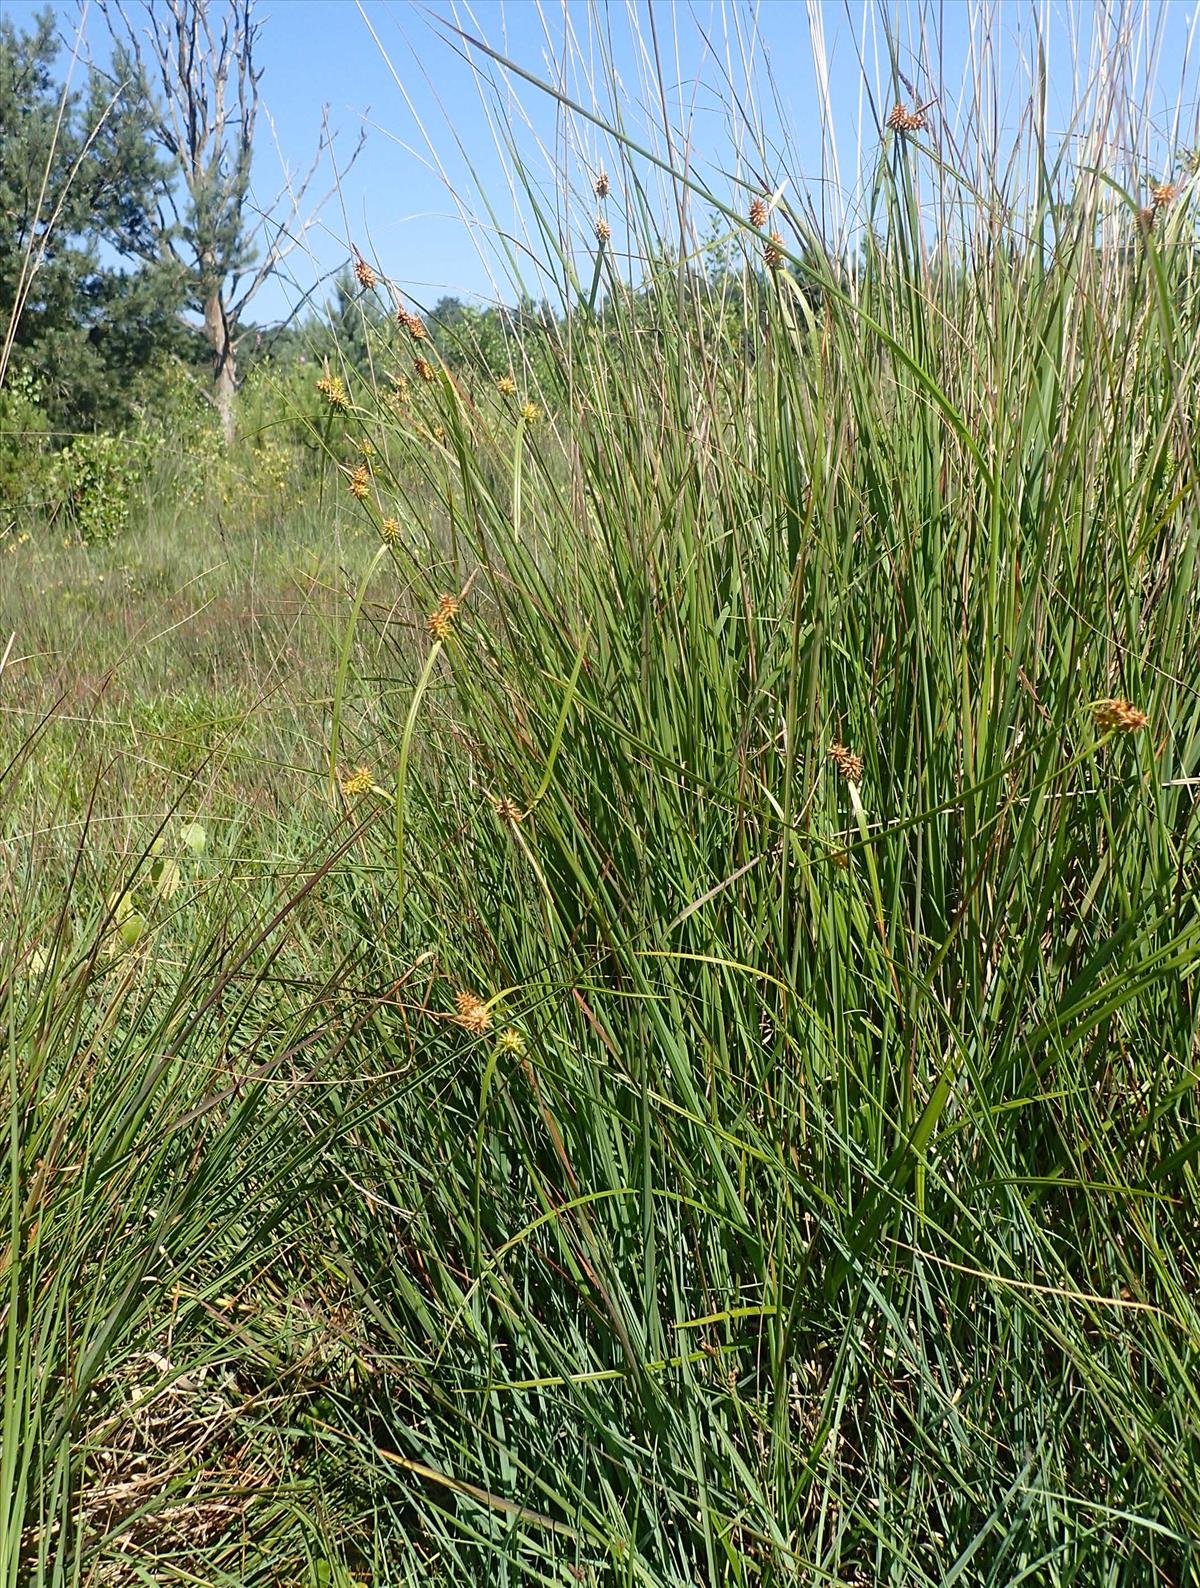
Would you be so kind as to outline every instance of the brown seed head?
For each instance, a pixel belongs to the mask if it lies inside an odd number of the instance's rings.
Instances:
[[[757,229],[762,229],[768,217],[768,206],[765,199],[760,196],[752,200],[748,211],[750,224]]]
[[[1137,215],[1138,226],[1143,235],[1149,235],[1152,231],[1157,214],[1157,210],[1151,206],[1140,208]]]
[[[361,501],[365,500],[369,494],[370,478],[370,473],[366,464],[360,464],[350,472],[348,480],[348,489],[355,499]]]
[[[435,375],[434,367],[423,357],[418,356],[414,361],[414,368],[422,380],[426,382],[433,382]]]
[[[862,757],[854,753],[839,743],[835,743],[830,748],[828,753],[843,778],[856,784],[860,783],[863,775],[864,765]]]
[[[416,315],[401,307],[397,312],[396,318],[399,326],[407,331],[413,340],[420,341],[427,338],[427,329],[423,321]]]
[[[767,269],[773,271],[779,268],[783,264],[782,235],[777,231],[771,231],[768,242],[764,245],[764,262]]]
[[[593,186],[596,197],[602,200],[606,198],[610,190],[610,183],[608,175],[605,171],[601,170],[596,177],[594,181]]]
[[[1154,208],[1164,208],[1172,204],[1177,196],[1177,188],[1173,183],[1163,182],[1152,186],[1150,193],[1151,201]]]
[[[924,131],[927,126],[927,117],[924,110],[909,111],[903,104],[897,103],[887,118],[887,126],[895,132],[903,134]]]
[[[595,224],[595,232],[598,242],[603,245],[608,243],[611,238],[611,227],[604,217],[597,217]]]
[[[373,289],[377,280],[376,273],[366,260],[356,252],[354,262],[354,273],[361,286],[367,290]]]
[[[507,825],[518,825],[523,819],[523,814],[517,804],[507,796],[501,796],[493,800],[494,809],[498,818]]]
[[[452,622],[460,608],[460,601],[452,595],[446,594],[441,597],[437,608],[426,620],[427,630],[435,640],[444,642],[450,631]]]
[[[402,408],[409,403],[411,396],[411,390],[409,382],[406,376],[400,373],[391,375],[391,383],[392,387],[387,399],[390,405],[396,408]]]
[[[1114,698],[1097,703],[1093,708],[1093,714],[1097,727],[1103,732],[1134,733],[1146,726],[1148,719],[1145,713],[1123,698]]]
[[[453,1018],[455,1024],[472,1036],[484,1036],[492,1025],[492,1015],[486,1004],[474,993],[467,991],[459,991],[455,996],[456,1013]]]

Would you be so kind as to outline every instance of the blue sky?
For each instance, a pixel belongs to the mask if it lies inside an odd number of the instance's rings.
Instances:
[[[285,164],[295,176],[306,170],[319,139],[324,105],[347,153],[364,129],[367,140],[355,165],[279,278],[263,287],[250,314],[261,322],[279,319],[310,291],[320,302],[353,243],[419,304],[447,293],[490,301],[516,295],[498,260],[497,234],[511,237],[519,260],[531,223],[531,201],[516,195],[495,135],[510,129],[528,158],[540,200],[553,212],[558,168],[571,167],[586,198],[586,171],[616,161],[602,134],[584,126],[567,139],[554,102],[525,83],[497,96],[485,92],[452,38],[455,21],[540,77],[558,74],[565,34],[572,42],[562,84],[581,101],[611,106],[615,100],[595,78],[606,55],[616,80],[615,101],[631,134],[664,151],[660,91],[666,99],[677,152],[687,142],[697,169],[723,197],[734,197],[735,144],[748,136],[731,107],[753,82],[771,179],[808,192],[823,215],[855,203],[858,161],[878,145],[864,82],[879,83],[890,104],[892,80],[884,38],[889,26],[898,40],[900,68],[954,130],[974,60],[994,52],[1001,95],[994,112],[1003,137],[1012,135],[1029,101],[1029,73],[1037,27],[1048,44],[1051,123],[1065,130],[1077,61],[1086,61],[1092,33],[1119,12],[1119,4],[1005,0],[983,7],[956,0],[919,5],[890,0],[764,0],[759,4],[696,0],[694,4],[513,0],[477,0],[473,6],[344,0],[260,0],[262,100],[275,131],[262,121],[254,171],[255,193],[263,203],[279,189]],[[1152,155],[1166,175],[1171,114],[1182,106],[1184,132],[1195,136],[1198,86],[1193,52],[1197,0],[1153,0],[1130,13],[1138,96],[1156,44],[1155,103],[1161,140]],[[34,0],[3,0],[7,15],[20,26],[41,8]],[[103,21],[93,4],[83,22],[92,47],[104,54]],[[654,31],[664,66],[661,86],[645,55]],[[73,36],[79,12],[60,4],[60,31]],[[828,63],[824,89],[814,61],[823,53]],[[836,133],[837,165],[829,158],[830,132]],[[311,191],[328,189],[327,170]],[[537,291],[536,269],[524,281]]]

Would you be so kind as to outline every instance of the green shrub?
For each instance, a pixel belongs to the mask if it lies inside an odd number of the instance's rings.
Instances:
[[[81,435],[58,454],[46,506],[49,518],[63,519],[84,544],[112,541],[128,529],[132,500],[145,475],[145,447],[135,438],[122,435]]]

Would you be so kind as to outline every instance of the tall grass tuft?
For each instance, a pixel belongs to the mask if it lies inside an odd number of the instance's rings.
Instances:
[[[155,1580],[293,1581],[301,1557],[315,1582],[714,1584],[1200,1584],[1197,788],[1200,784],[1197,175],[1172,167],[1170,202],[1153,202],[1145,127],[1125,96],[1136,29],[1111,37],[1056,143],[1036,72],[1015,139],[992,133],[997,86],[980,66],[957,107],[910,93],[899,43],[861,131],[857,211],[809,205],[743,104],[734,183],[705,179],[678,126],[632,128],[602,36],[577,45],[597,96],[585,106],[460,33],[489,105],[541,94],[561,121],[554,196],[514,114],[494,120],[541,268],[565,311],[515,342],[502,388],[454,372],[400,327],[377,328],[381,372],[420,360],[403,406],[353,393],[348,422],[371,431],[360,509],[381,540],[339,643],[326,784],[346,823],[313,865],[331,932],[321,979],[305,899],[205,939],[156,1002],[137,1004],[110,970],[100,998],[87,956],[56,960],[56,987],[7,982],[11,1198],[4,1462],[17,1501],[1,1560],[55,1582],[49,1529],[73,1534],[104,1443],[87,1397],[139,1330],[160,1327],[182,1263],[197,1265],[185,1351],[236,1375],[263,1475],[261,1499],[174,1552],[155,1541]],[[261,1354],[320,1307],[341,1322],[309,1350]],[[644,39],[649,84],[668,78],[669,40]],[[126,1559],[94,1522],[90,1559]],[[273,974],[272,932],[302,969]]]

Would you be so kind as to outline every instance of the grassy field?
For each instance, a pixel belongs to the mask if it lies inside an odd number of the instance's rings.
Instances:
[[[1194,173],[1151,195],[1142,157],[1095,174],[1125,112],[1098,90],[1080,97],[1069,159],[1030,112],[1017,159],[987,146],[980,84],[966,151],[912,109],[867,150],[860,248],[842,258],[751,162],[731,193],[615,134],[564,183],[543,259],[570,312],[496,393],[447,372],[409,325],[385,332],[411,371],[407,405],[347,368],[346,440],[371,440],[360,481],[237,527],[153,512],[103,550],[37,538],[0,553],[0,768],[5,1235],[0,1236],[0,1584],[135,1584],[994,1585],[1200,1585],[1200,907],[1200,485],[1195,450],[1200,310]],[[721,235],[719,274],[671,250],[689,210]]]

